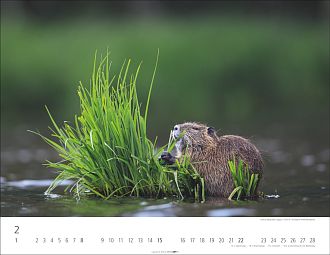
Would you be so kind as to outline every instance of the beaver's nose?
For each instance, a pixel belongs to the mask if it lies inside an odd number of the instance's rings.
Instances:
[[[173,130],[173,134],[174,138],[178,138],[178,137],[180,133],[179,126],[177,125],[175,125]]]

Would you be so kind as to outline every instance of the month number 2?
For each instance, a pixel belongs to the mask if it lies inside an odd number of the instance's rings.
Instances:
[[[14,226],[15,229],[14,234],[19,234],[19,226]],[[16,244],[18,242],[18,238],[16,236],[15,238]]]

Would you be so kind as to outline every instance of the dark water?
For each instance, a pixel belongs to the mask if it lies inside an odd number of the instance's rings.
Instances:
[[[254,141],[263,152],[266,164],[264,171],[264,178],[261,190],[270,197],[256,201],[242,201],[238,202],[225,199],[208,198],[205,203],[196,203],[188,201],[179,201],[172,198],[162,199],[125,198],[106,201],[99,199],[84,198],[77,200],[70,195],[63,193],[64,186],[58,188],[54,194],[46,196],[44,192],[54,176],[50,169],[45,168],[39,163],[45,158],[51,158],[55,156],[50,151],[43,149],[36,149],[2,150],[1,155],[1,216],[8,216],[329,216],[329,157],[330,151],[328,141],[309,142],[311,140],[269,139],[260,139]]]

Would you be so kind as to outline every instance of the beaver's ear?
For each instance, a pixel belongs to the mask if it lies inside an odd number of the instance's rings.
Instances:
[[[214,127],[208,127],[207,130],[208,134],[211,135],[215,135],[216,131]]]

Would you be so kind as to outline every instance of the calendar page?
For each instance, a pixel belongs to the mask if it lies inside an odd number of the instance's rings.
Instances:
[[[24,254],[278,254],[330,254],[330,162],[329,33],[330,1],[318,0],[273,1],[263,0],[228,1],[178,0],[174,1],[148,0],[105,1],[101,0],[48,1],[32,0],[1,0],[0,70],[1,82],[1,164],[0,168],[1,202],[1,226],[0,253],[5,255]]]

